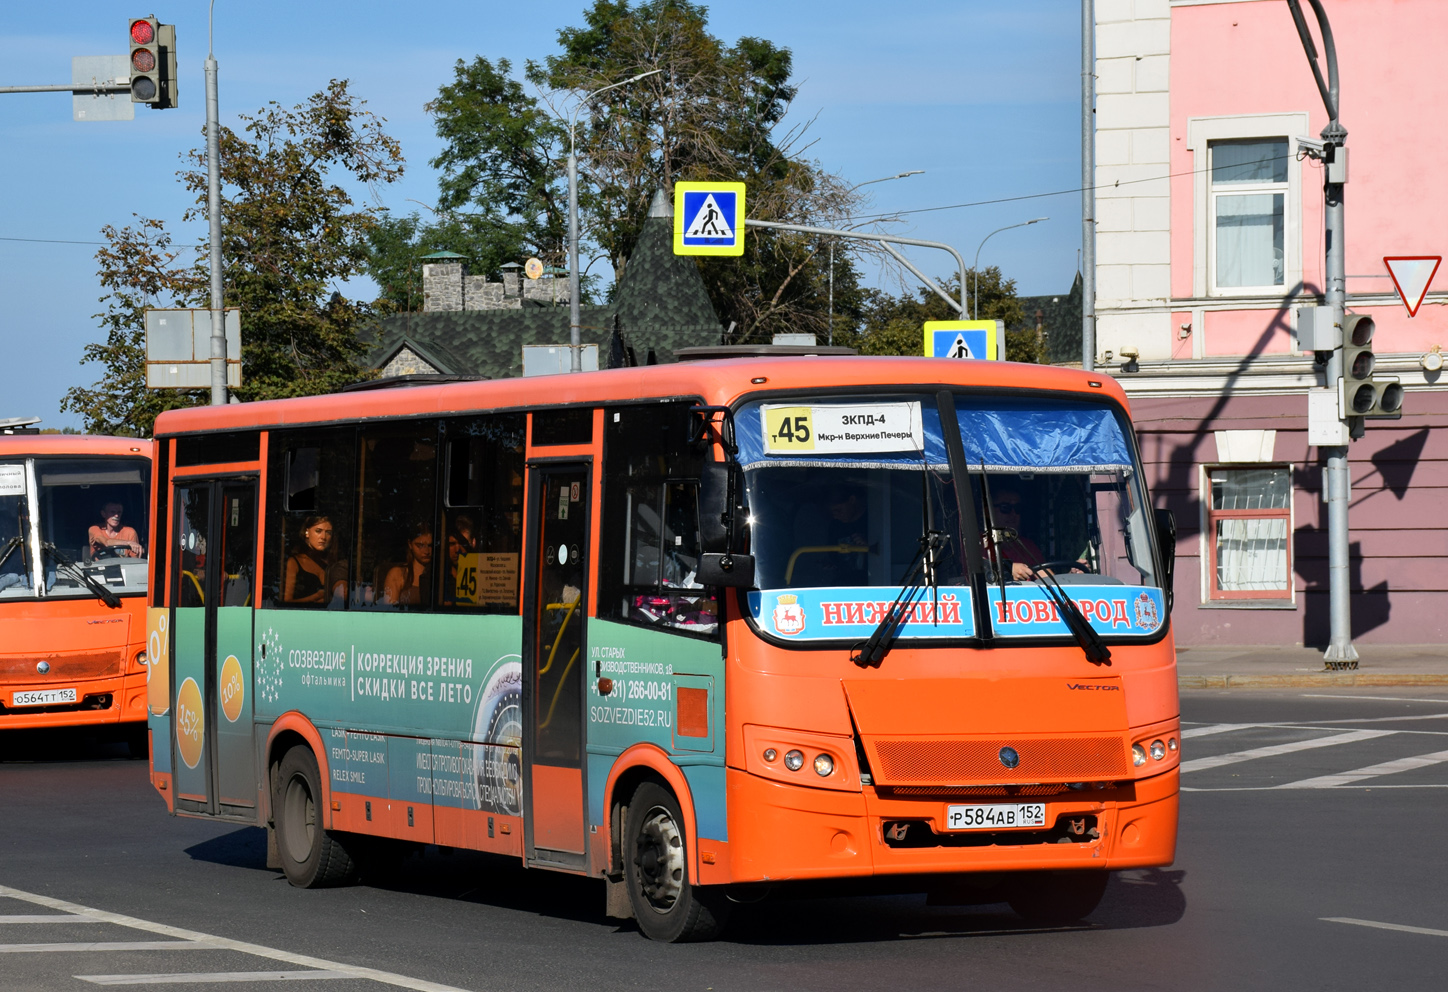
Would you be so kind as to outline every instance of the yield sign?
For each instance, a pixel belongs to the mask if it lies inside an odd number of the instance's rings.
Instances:
[[[1410,317],[1415,316],[1425,297],[1430,284],[1442,260],[1442,256],[1387,256],[1384,261],[1398,294],[1408,311]]]

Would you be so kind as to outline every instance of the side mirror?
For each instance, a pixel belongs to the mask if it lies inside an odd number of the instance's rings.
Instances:
[[[701,550],[706,553],[725,554],[742,549],[744,542],[743,498],[744,484],[742,469],[735,462],[711,462],[704,465],[701,472],[699,494],[699,527]]]
[[[711,553],[701,554],[695,578],[696,581],[706,586],[717,586],[747,588],[754,588],[755,561],[752,555]]]
[[[1161,550],[1164,569],[1163,582],[1165,593],[1167,615],[1171,614],[1174,598],[1174,572],[1177,532],[1174,516],[1169,509],[1154,509],[1154,515],[1158,540]]]

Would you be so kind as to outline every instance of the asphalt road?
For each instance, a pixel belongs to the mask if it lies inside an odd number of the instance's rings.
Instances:
[[[598,884],[519,868],[496,858],[432,850],[408,861],[400,884],[316,891],[296,890],[266,867],[261,830],[169,817],[147,782],[144,762],[126,760],[123,746],[71,736],[9,737],[0,777],[0,989],[91,990],[120,976],[200,973],[214,978],[173,988],[363,989],[449,987],[480,991],[537,989],[849,990],[854,989],[1442,989],[1448,949],[1448,691],[1402,689],[1343,692],[1196,691],[1184,694],[1182,830],[1176,866],[1115,876],[1100,907],[1081,927],[1034,931],[1002,906],[929,906],[921,896],[816,896],[772,899],[741,912],[722,941],[704,945],[658,946],[604,917]],[[217,983],[217,973],[243,973],[245,984]],[[34,944],[66,944],[70,949],[22,950]]]

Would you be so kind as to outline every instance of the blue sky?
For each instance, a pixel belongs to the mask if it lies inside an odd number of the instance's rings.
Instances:
[[[710,5],[710,30],[727,41],[754,34],[792,50],[799,92],[789,123],[811,120],[812,156],[854,183],[916,168],[927,173],[869,187],[878,211],[904,210],[1072,189],[1079,185],[1079,0],[919,0],[899,5],[857,0],[729,0]],[[177,26],[181,107],[163,113],[138,106],[134,122],[73,123],[69,94],[2,95],[0,119],[0,237],[95,241],[103,224],[125,225],[134,213],[165,219],[181,241],[202,233],[179,222],[189,202],[174,177],[183,151],[202,143],[207,5],[199,0],[168,0],[169,6],[143,8],[90,0],[35,5],[0,28],[7,60],[0,86],[69,82],[71,56],[123,53],[128,16],[150,14]],[[401,214],[435,201],[436,175],[427,164],[439,145],[423,105],[451,75],[453,62],[479,55],[521,63],[553,53],[559,27],[582,24],[583,0],[529,2],[323,3],[217,0],[215,41],[222,120],[229,123],[271,100],[294,105],[335,77],[346,77],[401,142],[409,167],[403,180],[380,191],[383,203]],[[85,343],[101,338],[94,246],[0,240],[0,335],[8,362],[2,416],[41,416],[46,427],[80,426],[58,406],[68,387],[95,382],[105,370],[79,364]],[[1051,221],[992,237],[980,262],[999,265],[1025,295],[1066,291],[1076,271],[1080,234],[1079,194],[909,215],[892,233],[953,244],[970,261],[981,238],[994,228],[1046,214]],[[953,267],[944,253],[917,249],[911,257],[927,273],[947,276]],[[899,291],[890,273],[870,271],[869,282]]]

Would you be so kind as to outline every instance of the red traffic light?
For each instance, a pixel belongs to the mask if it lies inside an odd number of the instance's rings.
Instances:
[[[139,48],[132,52],[131,59],[133,67],[137,72],[148,73],[156,69],[156,60],[155,55],[151,50],[144,48]]]
[[[130,29],[130,35],[133,43],[139,45],[151,44],[155,39],[155,29],[148,20],[140,19],[132,22]]]

